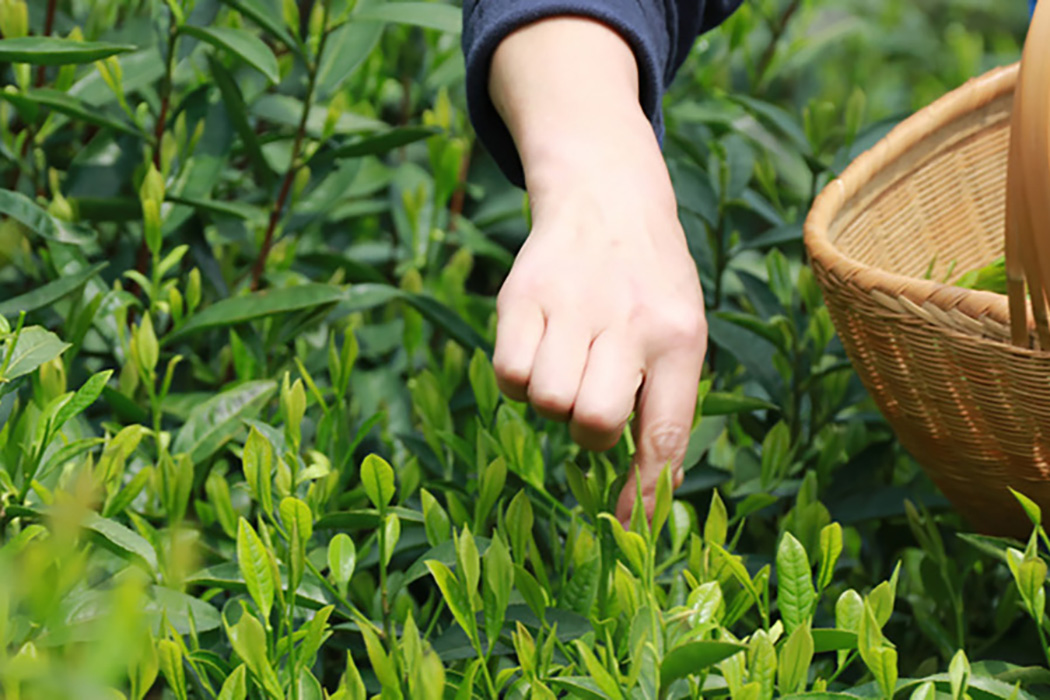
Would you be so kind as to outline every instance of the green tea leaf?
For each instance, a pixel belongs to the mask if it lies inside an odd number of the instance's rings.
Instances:
[[[760,410],[778,410],[777,406],[758,398],[720,392],[709,392],[704,397],[701,407],[701,415],[706,416],[727,415],[745,413],[749,413]]]
[[[808,672],[814,653],[814,642],[808,626],[804,624],[795,628],[781,648],[778,665],[778,684],[782,694],[790,694],[804,691],[807,683]]]
[[[478,412],[486,426],[491,424],[499,398],[499,391],[494,370],[489,359],[479,347],[475,350],[468,369],[468,375],[478,408]]]
[[[0,368],[7,362],[3,379],[12,380],[30,373],[45,363],[59,356],[71,346],[63,342],[55,334],[39,326],[30,326],[22,329],[13,353],[9,350],[13,339],[7,341],[5,353],[0,355]]]
[[[276,586],[268,552],[252,526],[244,518],[240,518],[237,529],[237,558],[240,571],[249,593],[260,611],[264,619],[269,619],[273,604]]]
[[[717,489],[713,489],[708,514],[704,526],[704,541],[721,546],[725,544],[728,531],[728,514],[725,506]]]
[[[83,244],[83,240],[70,234],[64,227],[59,225],[46,211],[26,196],[18,192],[7,190],[0,190],[0,214],[11,218],[24,226],[31,232],[48,240],[79,245]]]
[[[180,646],[174,641],[165,639],[158,642],[158,656],[160,667],[168,684],[177,700],[187,700],[187,694],[182,652]]]
[[[137,46],[104,42],[75,41],[68,39],[35,36],[27,37],[0,39],[0,63],[24,63],[48,66],[59,66],[91,63],[115,55],[137,50]]]
[[[103,542],[109,545],[112,550],[126,558],[133,557],[145,563],[151,571],[156,571],[158,564],[156,552],[147,540],[137,533],[123,525],[109,518],[104,518],[93,512],[89,512],[81,523],[82,527],[95,533],[103,538]]]
[[[50,305],[81,288],[85,283],[107,267],[108,263],[103,262],[90,267],[86,267],[79,272],[69,275],[63,275],[54,281],[38,287],[25,294],[0,302],[0,316],[15,316],[22,311],[28,313]]]
[[[955,654],[949,666],[949,675],[953,700],[963,700],[963,699],[968,688],[971,669],[966,655],[964,650],[960,649]]]
[[[302,542],[306,542],[312,537],[313,529],[313,517],[309,506],[301,500],[293,497],[286,497],[281,502],[279,507],[280,517],[286,528],[290,531],[294,525]]]
[[[221,0],[226,4],[236,9],[264,29],[273,36],[281,40],[286,46],[294,51],[298,51],[299,45],[284,26],[280,17],[273,13],[264,0]]]
[[[708,668],[730,657],[747,649],[747,645],[731,642],[706,640],[690,642],[677,646],[666,655],[660,665],[660,686],[665,689],[678,679],[700,674]]]
[[[390,129],[355,137],[331,150],[326,151],[321,150],[310,162],[312,168],[335,160],[381,155],[410,144],[432,137],[440,131],[433,128],[416,126]]]
[[[473,641],[477,642],[476,624],[470,599],[461,582],[444,563],[434,560],[427,560],[426,565],[442,593],[445,602],[457,622]]]
[[[514,580],[513,562],[508,550],[497,533],[493,538],[484,558],[484,594],[485,629],[490,649],[496,642],[505,617]]]
[[[284,696],[277,676],[267,656],[266,634],[260,622],[252,615],[244,613],[236,625],[231,627],[226,623],[226,631],[234,651],[242,659],[265,690],[273,700],[282,700]]]
[[[306,310],[335,303],[345,298],[346,292],[335,286],[316,283],[310,283],[291,287],[263,291],[239,297],[229,297],[215,303],[190,317],[183,325],[163,339],[164,344],[183,339],[206,329],[232,326],[268,316]]]
[[[179,32],[196,38],[239,58],[260,72],[273,84],[280,82],[280,76],[276,57],[268,46],[254,34],[246,30],[227,27],[202,27],[183,25]]]
[[[233,672],[229,675],[224,683],[216,700],[245,700],[247,694],[245,665],[241,664],[235,668]]]
[[[482,477],[478,496],[475,507],[475,518],[474,522],[476,527],[482,527],[492,508],[502,494],[506,479],[507,470],[505,460],[501,457],[492,461],[486,469]]]
[[[539,620],[545,620],[549,601],[546,591],[529,571],[519,564],[514,564],[515,578],[515,587],[522,597],[528,607]]]
[[[327,552],[330,575],[333,581],[340,590],[344,590],[346,585],[350,580],[355,570],[357,553],[353,540],[346,533],[338,533],[330,541]]]
[[[389,463],[377,455],[371,453],[363,460],[360,470],[361,482],[367,496],[374,506],[382,512],[391,502],[396,493],[394,472]]]
[[[276,390],[276,382],[268,380],[248,382],[214,396],[194,408],[174,439],[171,450],[174,454],[187,453],[195,464],[204,462],[218,451],[242,429],[244,419],[253,418],[270,399]]]
[[[812,573],[805,549],[790,533],[786,531],[777,550],[776,563],[777,579],[779,583],[777,600],[785,625],[786,631],[790,634],[798,627],[808,622],[811,617],[816,597],[812,579]]]
[[[14,103],[27,102],[35,106],[44,107],[74,120],[133,136],[141,136],[141,132],[121,117],[114,117],[87,104],[69,94],[46,88],[38,88],[19,93],[0,92],[0,99]],[[90,219],[88,207],[82,199],[76,198],[76,208],[82,219]],[[58,234],[60,238],[70,238],[69,233],[63,233],[59,227]],[[136,208],[141,212],[138,202],[132,199]]]
[[[621,684],[598,660],[591,649],[580,640],[576,640],[575,645],[577,652],[582,659],[591,678],[606,696],[612,700],[624,700]]]
[[[242,467],[244,475],[252,494],[259,502],[266,513],[273,513],[272,492],[272,474],[273,448],[269,440],[253,425],[251,429],[242,454]]]
[[[823,528],[820,534],[820,563],[817,588],[822,591],[831,583],[834,574],[834,570],[843,549],[843,538],[841,525],[837,523],[831,523]]]
[[[843,629],[836,629],[818,628],[811,630],[814,646],[814,653],[818,654],[832,651],[853,650],[857,648],[857,636],[856,632]]]
[[[221,472],[213,469],[209,474],[205,482],[205,490],[210,504],[214,510],[217,519],[224,532],[231,538],[236,538],[238,529],[238,517],[233,505],[228,482]]]
[[[626,560],[639,575],[645,575],[648,549],[644,538],[636,532],[629,532],[625,530],[620,522],[612,514],[603,513],[599,516],[607,521],[619,548]]]
[[[1018,491],[1011,488],[1010,490],[1012,494],[1019,503],[1025,512],[1036,527],[1041,526],[1041,508],[1034,501]],[[0,315],[2,315],[3,311],[0,311]]]
[[[354,16],[355,21],[369,21],[369,20],[407,24],[458,35],[462,28],[462,12],[454,6],[436,3],[421,2],[393,1],[376,4],[360,9]]]
[[[433,548],[451,539],[451,524],[448,514],[430,492],[425,489],[420,490],[427,541]]]
[[[81,413],[98,399],[112,374],[112,370],[108,370],[92,375],[77,391],[69,402],[63,405],[54,418],[52,430],[57,431],[68,421]]]
[[[383,565],[388,566],[401,536],[401,523],[400,519],[396,513],[392,512],[387,514],[385,519],[383,532],[385,541],[385,558]]]

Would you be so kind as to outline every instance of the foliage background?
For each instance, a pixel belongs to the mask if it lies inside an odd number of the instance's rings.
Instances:
[[[498,397],[487,358],[494,330],[494,295],[528,229],[527,204],[474,143],[464,110],[458,8],[437,2],[214,0],[0,0],[0,214],[0,684],[6,697],[443,697],[728,697],[751,700],[808,693],[1023,698],[1046,695],[1045,565],[1036,533],[1027,545],[970,535],[883,424],[843,357],[801,250],[801,222],[816,191],[900,118],[989,67],[1016,60],[1027,17],[1024,2],[753,0],[721,29],[701,39],[666,99],[666,152],[708,303],[712,345],[683,488],[661,499],[665,522],[625,532],[601,514],[616,499],[630,441],[603,455],[581,453],[565,431]],[[961,275],[940,260],[935,275]]]

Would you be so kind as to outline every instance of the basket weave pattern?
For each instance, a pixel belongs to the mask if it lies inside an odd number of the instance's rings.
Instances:
[[[1007,296],[939,284],[953,260],[958,274],[985,266],[1003,253],[1007,171],[1012,105],[1018,70],[1014,65],[976,79],[905,121],[870,151],[860,157],[818,197],[805,226],[805,243],[834,323],[855,369],[907,450],[916,458],[951,502],[979,529],[994,534],[1027,535],[1031,526],[1006,487],[1013,487],[1050,509],[1050,352],[1041,351],[1032,331],[1028,348],[1012,345]],[[932,280],[923,279],[934,260]]]

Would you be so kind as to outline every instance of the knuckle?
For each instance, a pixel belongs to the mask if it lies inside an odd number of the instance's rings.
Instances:
[[[702,312],[694,309],[684,309],[677,312],[666,314],[661,320],[660,330],[666,341],[675,346],[694,346],[702,342],[706,336],[707,330],[706,321]]]
[[[528,382],[530,372],[530,368],[523,363],[501,354],[495,354],[493,360],[493,367],[497,380],[514,385],[523,385]]]
[[[562,391],[542,386],[537,387],[534,383],[529,386],[528,394],[529,402],[538,410],[546,414],[559,416],[568,414],[572,407],[573,397]]]
[[[652,426],[645,434],[644,439],[651,462],[660,469],[669,462],[673,467],[679,466],[684,458],[688,444],[689,432],[686,426],[680,423],[671,421],[665,421]]]
[[[602,410],[589,406],[578,406],[573,411],[573,421],[582,429],[590,433],[596,433],[604,435],[617,434],[622,428],[626,421],[626,417],[611,409]]]

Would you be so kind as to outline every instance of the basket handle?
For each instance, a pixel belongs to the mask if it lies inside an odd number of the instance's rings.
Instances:
[[[1050,275],[1050,2],[1041,2],[1036,5],[1024,50],[1013,103],[1007,183],[1005,257],[1011,320],[1011,337],[1016,345],[1028,347],[1029,341],[1025,282],[1031,293],[1031,304],[1040,348],[1050,351],[1050,326],[1047,315]]]

